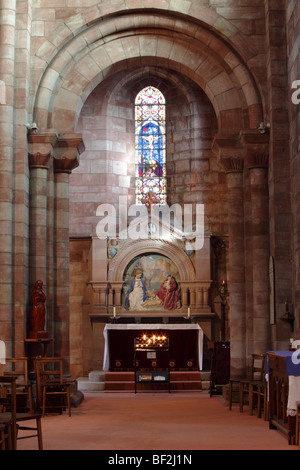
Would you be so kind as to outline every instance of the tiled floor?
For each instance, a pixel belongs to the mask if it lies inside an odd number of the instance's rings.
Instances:
[[[297,446],[289,446],[286,437],[275,430],[270,430],[268,423],[254,416],[249,416],[246,409],[242,415],[236,406],[231,412],[221,402],[218,396],[209,397],[207,392],[159,393],[110,393],[87,393],[82,403],[78,408],[72,409],[72,416],[68,418],[68,414],[45,416],[42,421],[44,450],[167,450],[254,450],[258,449],[273,450],[297,450]],[[37,449],[36,438],[18,441],[18,449]]]

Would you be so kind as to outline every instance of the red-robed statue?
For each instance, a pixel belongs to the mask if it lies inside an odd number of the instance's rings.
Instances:
[[[29,338],[48,338],[48,333],[45,329],[45,320],[46,310],[45,308],[46,296],[43,289],[43,283],[41,280],[37,280],[33,289],[31,296],[31,301],[32,305],[31,312],[31,321]]]
[[[175,278],[168,273],[164,273],[165,279],[161,285],[159,291],[158,289],[157,295],[161,301],[164,309],[169,310],[174,310],[180,307],[180,299],[178,290],[178,286]]]

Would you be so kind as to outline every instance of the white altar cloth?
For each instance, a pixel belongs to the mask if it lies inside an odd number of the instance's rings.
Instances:
[[[202,371],[203,359],[203,331],[198,324],[106,324],[103,333],[105,340],[105,342],[103,368],[104,372],[109,370],[109,354],[108,331],[111,330],[148,330],[146,329],[155,330],[169,330],[173,329],[182,330],[188,329],[189,330],[198,330],[198,353],[199,367]]]
[[[297,405],[296,403],[300,401],[300,376],[289,376],[289,391],[288,395],[287,414],[289,416],[296,416],[297,412]]]
[[[6,362],[6,346],[4,341],[0,340],[0,364],[5,364]]]

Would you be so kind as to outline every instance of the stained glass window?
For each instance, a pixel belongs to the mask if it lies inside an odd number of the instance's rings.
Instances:
[[[156,88],[149,86],[140,91],[136,98],[135,105],[135,143],[136,165],[136,204],[144,204],[149,207],[150,204],[166,204],[166,138],[165,131],[166,127],[165,116],[165,99],[162,93]]]

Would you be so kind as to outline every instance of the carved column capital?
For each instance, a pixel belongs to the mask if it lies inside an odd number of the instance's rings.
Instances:
[[[263,168],[268,169],[269,157],[268,153],[260,153],[250,152],[247,156],[247,165],[248,169],[259,168]]]
[[[28,162],[30,168],[43,168],[48,169],[53,152],[53,149],[56,144],[58,137],[57,133],[54,129],[50,129],[45,131],[37,133],[29,133],[27,137],[28,143]]]
[[[59,136],[54,151],[54,172],[59,173],[71,173],[79,164],[79,156],[85,149],[81,134],[65,134]]]
[[[241,140],[245,147],[245,163],[248,169],[259,168],[268,168],[269,152],[269,133],[261,133],[257,130],[248,130],[243,132],[241,136]]]
[[[243,158],[235,157],[228,157],[226,158],[222,158],[219,160],[219,164],[227,174],[234,173],[243,173],[244,165],[244,160]]]
[[[234,135],[217,135],[214,140],[213,145],[213,150],[217,155],[219,165],[227,174],[232,173],[242,173],[244,168],[244,161],[243,156],[244,154],[243,147],[240,140],[240,136]]]

